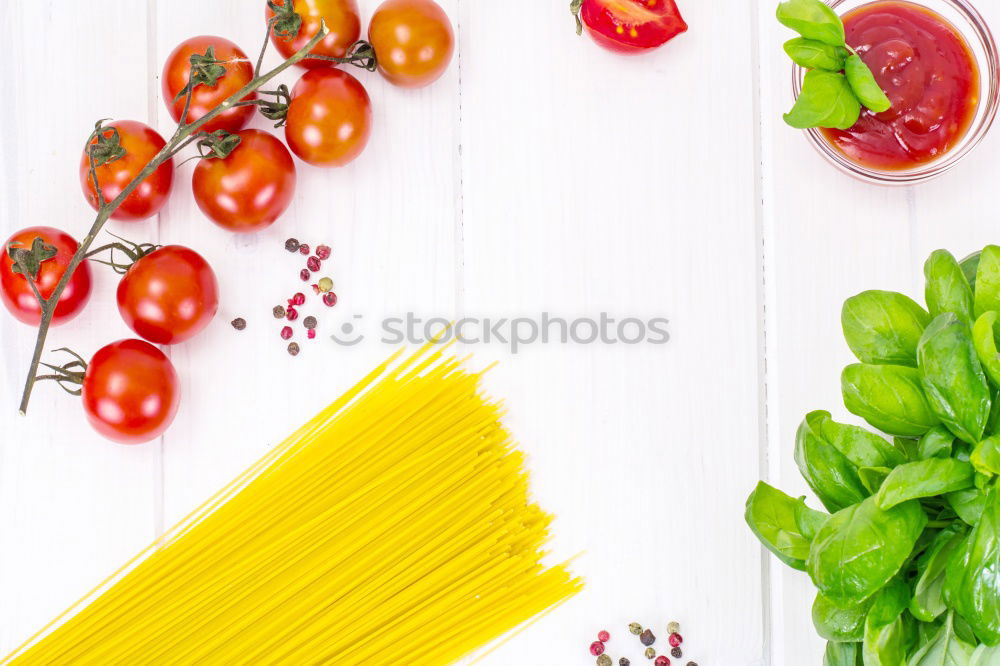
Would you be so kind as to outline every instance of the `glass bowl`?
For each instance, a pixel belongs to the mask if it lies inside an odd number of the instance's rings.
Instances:
[[[818,129],[805,130],[811,143],[824,158],[843,172],[869,183],[888,185],[911,185],[927,181],[944,173],[954,167],[982,141],[992,125],[1000,102],[998,87],[998,71],[1000,67],[1000,58],[993,35],[981,14],[967,0],[907,0],[913,4],[924,7],[942,16],[966,39],[979,69],[980,89],[979,107],[964,137],[949,150],[936,159],[910,169],[896,170],[881,170],[856,163],[830,144]],[[871,4],[873,0],[832,0],[829,4],[840,15],[866,4]],[[805,70],[796,64],[793,74],[793,92],[796,99],[800,95]]]

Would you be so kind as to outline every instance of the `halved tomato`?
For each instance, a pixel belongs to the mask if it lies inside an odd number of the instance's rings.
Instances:
[[[674,0],[581,0],[579,17],[595,42],[610,50],[622,53],[638,53],[659,47],[674,37],[686,31],[688,27],[681,15]]]

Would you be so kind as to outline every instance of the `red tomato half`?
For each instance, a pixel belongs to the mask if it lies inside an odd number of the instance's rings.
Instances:
[[[195,169],[192,182],[195,199],[201,210],[219,226],[237,232],[255,232],[270,226],[291,204],[296,184],[296,171],[293,158],[283,143],[268,132],[247,128],[238,133],[241,138],[239,145],[225,158],[201,159]]]
[[[638,53],[659,47],[688,28],[679,11],[674,0],[583,0],[580,17],[594,41],[610,50],[623,53]]]
[[[176,97],[187,85],[190,73],[190,57],[195,53],[204,55],[209,47],[213,47],[216,60],[223,62],[227,71],[213,87],[202,84],[195,87],[187,117],[187,123],[195,122],[249,83],[253,77],[253,67],[246,55],[236,44],[222,37],[210,36],[201,36],[186,40],[176,47],[165,63],[162,76],[162,90],[165,102],[174,120],[179,123],[185,104],[185,96]],[[251,105],[229,109],[218,116],[201,128],[205,133],[221,129],[235,133],[247,125],[255,113],[255,107]],[[257,94],[253,93],[244,99],[255,99]]]
[[[123,444],[137,444],[149,441],[161,435],[169,426],[175,417],[180,397],[179,378],[170,360],[156,347],[142,340],[127,339],[103,347],[91,359],[82,384],[82,399],[88,422],[104,437]]]
[[[310,52],[314,54],[341,58],[345,56],[349,47],[359,40],[361,27],[357,0],[293,0],[293,9],[302,19],[302,25],[296,37],[282,38],[271,32],[271,40],[276,49],[283,58],[287,59],[303,48],[317,33],[323,21],[330,33]],[[337,65],[329,61],[306,58],[298,63],[305,68],[311,68]],[[274,12],[267,6],[265,13],[267,22],[274,18]],[[275,0],[275,5],[284,6],[284,0]]]
[[[311,70],[302,76],[292,91],[292,100],[288,110],[285,131],[286,141],[293,152],[301,159],[316,166],[334,167],[347,165],[362,152],[371,135],[372,113],[370,98],[361,83],[351,75],[338,69],[321,68]]]
[[[208,262],[197,253],[185,247],[173,245],[163,247],[140,259],[130,268],[119,284],[117,291],[117,300],[120,313],[128,326],[143,338],[158,344],[175,344],[188,340],[206,327],[216,315],[219,300],[217,279]]]
[[[113,201],[167,143],[153,128],[137,121],[126,120],[113,122],[105,127],[115,127],[118,131],[122,147],[126,152],[124,157],[95,168],[106,201]],[[174,173],[174,165],[172,157],[144,180],[140,184],[112,214],[112,218],[125,221],[142,220],[157,214],[167,201],[172,188]],[[80,162],[79,176],[86,199],[94,209],[98,209],[97,193],[91,177],[89,157],[85,148]],[[113,132],[109,129],[103,135],[109,139]],[[90,145],[96,144],[96,137]]]
[[[17,320],[37,327],[41,319],[41,309],[26,276],[20,273],[13,273],[13,260],[9,257],[8,248],[12,246],[29,249],[35,238],[41,238],[45,244],[57,248],[56,256],[42,262],[35,283],[43,298],[50,298],[79,246],[76,240],[60,230],[49,227],[32,227],[17,232],[7,240],[2,249],[3,254],[0,260],[0,297],[6,307]],[[78,266],[61,295],[53,314],[52,325],[58,325],[68,322],[80,313],[88,302],[91,292],[91,275],[89,262],[85,260]]]

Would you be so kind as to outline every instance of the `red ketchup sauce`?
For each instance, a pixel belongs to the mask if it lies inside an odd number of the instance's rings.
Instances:
[[[976,114],[979,102],[979,73],[977,63],[964,37],[945,19],[935,12],[909,2],[894,0],[881,0],[858,7],[843,16],[848,44],[855,49],[869,67],[892,103],[890,110],[878,114],[864,108],[858,122],[848,130],[821,129],[827,140],[850,160],[865,167],[888,171],[906,170],[934,160],[952,148],[963,138]]]

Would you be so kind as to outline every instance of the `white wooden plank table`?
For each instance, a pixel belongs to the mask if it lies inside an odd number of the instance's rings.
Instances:
[[[232,236],[208,222],[190,197],[191,163],[181,167],[168,208],[153,221],[108,227],[137,240],[190,245],[209,258],[221,281],[222,305],[217,320],[194,341],[167,350],[184,381],[181,414],[162,440],[131,448],[105,442],[90,431],[79,407],[54,386],[39,386],[26,419],[15,414],[34,331],[0,315],[0,653],[6,652],[329,401],[395,348],[378,341],[378,323],[386,316],[455,317],[666,317],[671,340],[666,345],[534,344],[514,352],[505,344],[468,344],[477,364],[502,361],[488,376],[489,389],[508,403],[509,425],[529,454],[535,495],[556,516],[553,558],[573,557],[587,591],[489,655],[485,664],[589,664],[586,648],[600,628],[612,630],[611,654],[639,657],[638,643],[623,630],[633,620],[660,628],[673,618],[685,625],[686,655],[703,666],[818,665],[822,648],[811,627],[809,580],[765,557],[742,521],[743,500],[761,475],[789,491],[807,492],[791,458],[794,430],[807,410],[825,407],[842,418],[837,375],[849,356],[837,323],[843,297],[876,286],[919,294],[921,261],[937,246],[962,254],[996,240],[992,197],[1000,170],[995,135],[951,175],[919,188],[884,189],[853,182],[827,166],[779,116],[790,102],[790,76],[771,2],[682,3],[691,31],[652,55],[623,59],[575,37],[565,2],[443,0],[460,40],[455,61],[440,82],[418,92],[392,88],[376,75],[358,73],[374,100],[375,132],[366,153],[346,169],[323,171],[300,163],[297,200],[280,223],[255,236]],[[164,58],[180,40],[199,34],[220,34],[255,52],[263,32],[263,2],[212,0],[185,12],[165,0],[39,0],[0,8],[0,73],[8,96],[0,149],[0,236],[27,225],[50,224],[81,236],[93,218],[76,181],[79,152],[96,118],[136,118],[171,133],[157,78]],[[335,248],[329,267],[342,301],[323,326],[354,322],[368,337],[354,348],[319,340],[295,360],[287,357],[268,311],[297,287],[298,261],[281,248],[286,236]],[[97,269],[93,302],[75,323],[52,331],[49,347],[71,346],[85,355],[129,333],[113,304],[114,275]],[[982,1],[988,19],[1000,21],[1000,3]],[[247,317],[249,329],[236,335],[227,322]],[[378,2],[361,0],[365,22]],[[111,16],[114,37],[100,37]]]

